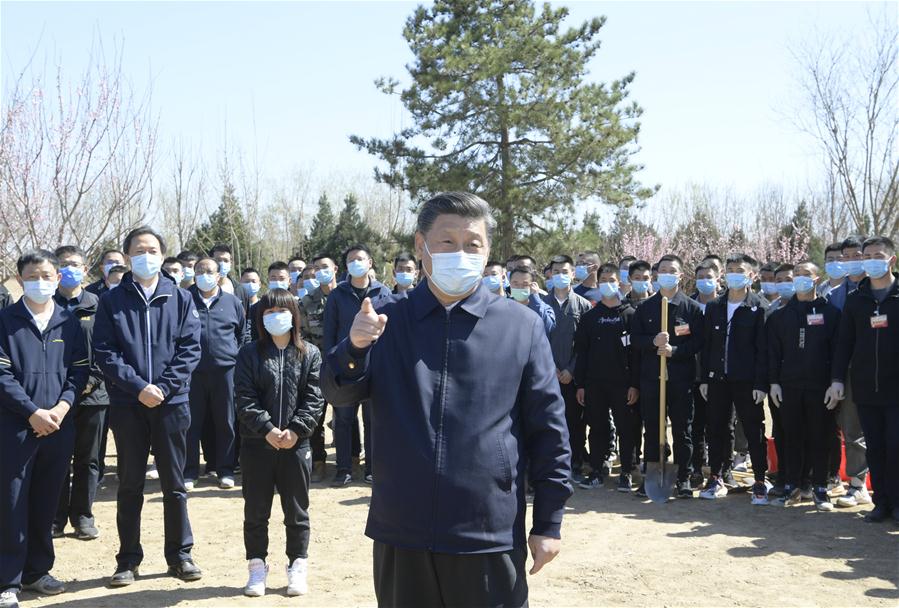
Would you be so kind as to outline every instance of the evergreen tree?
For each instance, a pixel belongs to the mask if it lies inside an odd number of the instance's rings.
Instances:
[[[386,163],[386,170],[376,169],[375,178],[392,187],[407,190],[418,203],[439,191],[464,190],[478,193],[492,205],[498,221],[494,250],[500,258],[511,253],[522,237],[546,231],[561,210],[569,216],[577,203],[589,199],[626,207],[649,197],[654,189],[642,187],[635,177],[640,167],[632,162],[642,109],[628,98],[634,72],[610,83],[587,82],[588,65],[600,47],[598,35],[606,19],[597,17],[572,29],[562,29],[569,10],[520,0],[438,0],[429,7],[419,7],[408,19],[403,33],[415,57],[409,68],[412,84],[399,95],[415,124],[387,139],[352,137],[350,141]],[[376,84],[384,93],[393,94],[399,86],[395,79],[379,79]]]
[[[335,229],[327,245],[327,250],[333,255],[338,257],[337,263],[343,268],[345,261],[342,257],[349,246],[356,244],[362,244],[371,249],[373,257],[376,261],[382,261],[385,255],[381,241],[375,232],[365,222],[360,214],[358,201],[353,194],[348,194],[344,200],[344,205],[338,217]]]
[[[233,267],[237,269],[247,266],[262,266],[266,261],[254,259],[254,252],[259,249],[254,247],[255,241],[251,233],[250,227],[241,207],[233,185],[227,180],[224,185],[219,207],[210,215],[209,219],[198,227],[193,235],[188,241],[186,247],[199,254],[206,255],[215,244],[227,244],[232,248]]]
[[[329,201],[326,194],[322,194],[319,199],[318,204],[318,209],[313,221],[310,231],[305,243],[305,249],[310,261],[313,256],[323,253],[335,256],[340,254],[336,252],[332,252],[329,248],[334,236],[336,227],[335,218]]]

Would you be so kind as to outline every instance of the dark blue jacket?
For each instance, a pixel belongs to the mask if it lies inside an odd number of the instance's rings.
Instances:
[[[102,295],[95,320],[93,342],[94,358],[105,374],[111,406],[138,404],[138,395],[150,382],[160,388],[165,396],[164,404],[182,404],[187,402],[191,375],[199,362],[201,355],[199,314],[188,291],[177,287],[167,274],[161,272],[156,290],[148,304],[141,287],[130,272],[125,274],[119,287]]]
[[[237,355],[240,348],[247,340],[247,327],[243,304],[236,296],[219,290],[207,309],[197,285],[192,285],[189,289],[200,321],[202,354],[196,370],[206,372],[218,369],[232,367],[236,364]]]
[[[362,299],[357,296],[349,280],[337,284],[330,294],[325,305],[323,335],[323,349],[325,353],[340,341],[348,336],[353,321],[361,306]],[[376,307],[391,296],[390,289],[378,281],[371,281],[365,297],[371,298],[372,304]]]
[[[668,326],[669,342],[673,348],[673,353],[667,363],[668,381],[690,383],[697,379],[696,357],[700,352],[704,343],[704,315],[698,303],[684,294],[681,289],[668,301]],[[639,352],[641,365],[640,376],[641,382],[658,382],[660,371],[660,360],[653,342],[656,335],[661,332],[661,293],[657,292],[637,308],[631,323],[631,345]],[[677,335],[676,327],[689,326],[688,330],[684,329]]]
[[[524,306],[493,294],[481,283],[473,294],[448,311],[436,299],[425,280],[405,298],[392,298],[377,310],[389,317],[383,336],[370,348],[360,353],[344,339],[328,355],[322,370],[323,395],[334,406],[345,406],[371,399],[374,484],[366,534],[374,540],[401,547],[453,554],[497,552],[525,546],[525,478],[535,489],[532,533],[559,538],[564,505],[570,494],[570,450],[563,402],[542,320]]]
[[[847,276],[839,286],[829,291],[826,297],[828,303],[842,311],[846,303],[849,294],[853,292],[857,289],[859,284],[852,280]]]
[[[0,311],[0,424],[28,425],[27,419],[38,409],[51,409],[61,400],[66,400],[74,409],[88,379],[90,366],[84,333],[79,321],[73,314],[56,305],[46,330],[41,335],[23,299]],[[73,411],[64,418],[65,423],[74,419]]]

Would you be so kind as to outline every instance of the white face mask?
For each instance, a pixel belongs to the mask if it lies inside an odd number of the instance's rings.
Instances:
[[[44,304],[53,296],[57,288],[57,281],[36,280],[34,281],[23,281],[23,291],[26,298],[37,304]]]
[[[425,250],[432,259],[432,270],[429,277],[443,294],[451,296],[461,296],[473,290],[481,279],[486,262],[485,257],[480,254],[468,254],[463,251],[444,253],[432,254],[425,241]]]

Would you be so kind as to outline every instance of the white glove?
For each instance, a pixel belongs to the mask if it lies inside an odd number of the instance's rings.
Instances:
[[[771,402],[775,407],[780,407],[783,397],[782,387],[778,384],[772,384],[770,387],[769,394],[771,398]]]
[[[844,384],[839,382],[834,381],[826,392],[824,402],[828,410],[834,410],[844,398]]]
[[[761,404],[764,402],[766,395],[764,391],[758,390],[753,390],[753,399],[756,404]]]
[[[701,395],[703,399],[707,401],[708,399],[708,383],[704,383],[699,385],[699,390]]]

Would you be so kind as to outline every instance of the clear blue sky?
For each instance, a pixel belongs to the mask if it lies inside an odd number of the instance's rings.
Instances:
[[[226,124],[229,143],[249,152],[256,146],[263,173],[274,178],[288,173],[292,167],[313,164],[317,170],[370,170],[373,160],[347,143],[349,133],[383,136],[400,127],[403,113],[397,101],[378,93],[371,82],[380,75],[403,77],[411,56],[400,32],[416,2],[64,2],[1,2],[3,91],[37,48],[37,63],[61,61],[68,71],[82,69],[92,40],[98,33],[107,45],[124,40],[126,73],[137,88],[145,87],[152,77],[154,104],[161,117],[162,152],[175,136],[202,147],[211,160],[225,143]],[[749,189],[760,183],[780,183],[797,188],[816,177],[819,162],[812,144],[788,122],[795,70],[789,46],[821,32],[861,31],[867,22],[866,10],[878,10],[884,3],[844,2],[569,2],[572,23],[600,14],[609,17],[591,76],[602,81],[636,70],[632,96],[645,108],[639,161],[647,165],[642,180],[672,186],[692,181]]]

